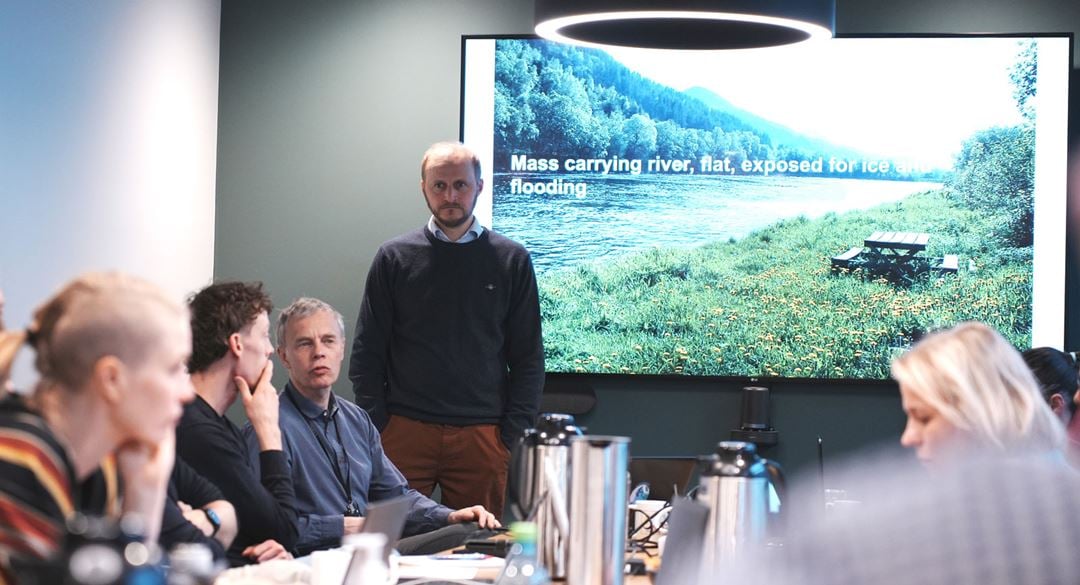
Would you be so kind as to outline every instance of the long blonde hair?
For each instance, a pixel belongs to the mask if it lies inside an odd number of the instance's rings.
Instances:
[[[993,329],[982,323],[966,322],[949,329],[930,334],[893,362],[891,367],[892,375],[902,386],[919,396],[955,427],[968,433],[981,447],[1001,451],[1028,448],[1055,450],[1063,448],[1066,439],[1063,425],[1042,398],[1037,382],[1018,351]]]
[[[24,330],[0,332],[0,379],[5,379],[18,351],[25,343],[36,350],[35,366],[41,377],[39,387],[56,385],[72,390],[79,388],[87,379],[94,365],[102,356],[113,355],[128,363],[137,364],[143,361],[161,333],[151,319],[162,310],[186,318],[187,310],[183,304],[171,298],[158,287],[144,280],[116,272],[86,273],[69,282],[35,311],[31,325]]]

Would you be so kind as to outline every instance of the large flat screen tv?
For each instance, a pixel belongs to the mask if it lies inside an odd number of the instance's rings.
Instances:
[[[477,215],[486,224],[530,249],[539,281],[547,370],[560,373],[682,375],[740,378],[886,379],[891,359],[930,331],[970,319],[990,323],[1019,348],[1063,343],[1068,82],[1071,65],[1071,35],[841,38],[774,49],[706,53],[582,48],[523,37],[464,37],[463,43],[462,140],[482,155],[486,184]]]

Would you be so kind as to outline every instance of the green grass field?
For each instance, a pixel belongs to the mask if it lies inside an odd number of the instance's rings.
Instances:
[[[540,293],[548,371],[568,372],[745,376],[887,378],[890,360],[924,332],[965,320],[980,320],[997,329],[1020,349],[1030,344],[1031,248],[1007,248],[1002,242],[1003,218],[961,207],[943,190],[918,194],[874,209],[808,220],[800,218],[780,222],[737,241],[714,243],[690,250],[655,249],[601,265],[584,266],[549,274],[542,283]],[[960,272],[954,275],[923,274],[909,288],[855,274],[831,274],[830,257],[860,244],[873,231],[905,231],[930,233],[926,256],[960,255]]]

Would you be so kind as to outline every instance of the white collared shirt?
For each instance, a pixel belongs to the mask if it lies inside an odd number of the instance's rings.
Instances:
[[[427,223],[427,230],[431,233],[439,240],[450,243],[463,244],[476,240],[482,235],[484,228],[473,216],[472,223],[468,229],[458,240],[454,241],[450,240],[443,230],[436,223],[432,214]]]

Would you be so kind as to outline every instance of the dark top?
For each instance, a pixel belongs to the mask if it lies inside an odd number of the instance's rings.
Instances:
[[[280,423],[285,454],[292,472],[301,534],[296,546],[298,555],[307,555],[313,551],[339,546],[343,535],[344,511],[351,500],[362,516],[370,503],[397,497],[406,497],[412,502],[404,531],[405,535],[419,534],[445,526],[450,510],[408,487],[406,479],[384,454],[379,435],[366,412],[354,404],[331,396],[329,408],[325,411],[297,391],[289,382],[280,399]],[[253,427],[249,423],[244,430],[249,447],[258,445]]]
[[[238,427],[224,416],[219,416],[205,400],[198,396],[186,408],[177,430],[177,455],[220,490],[236,510],[239,532],[228,552],[230,563],[243,564],[249,561],[241,555],[244,548],[273,538],[288,550],[293,551],[298,537],[293,485],[288,466],[282,451],[261,451],[258,455],[260,465],[257,469],[252,465],[248,447]]]
[[[170,478],[159,539],[159,543],[166,551],[181,543],[201,543],[210,548],[216,560],[224,559],[225,551],[221,543],[215,538],[206,536],[202,530],[187,520],[176,502],[181,501],[193,508],[200,508],[212,502],[225,499],[220,490],[196,472],[181,459],[177,458]]]
[[[56,564],[46,562],[61,554],[66,533],[65,520],[76,512],[94,516],[112,516],[118,513],[116,466],[112,457],[106,458],[101,468],[79,484],[74,468],[65,448],[40,415],[27,407],[20,396],[10,395],[0,400],[0,584],[17,583],[16,576],[26,577],[33,582],[48,582],[55,577]],[[33,575],[47,576],[33,581]]]
[[[441,242],[423,227],[386,242],[378,251],[369,270],[352,351],[349,374],[358,404],[368,411],[377,427],[383,429],[392,413],[426,422],[451,425],[500,424],[502,441],[509,447],[536,416],[544,379],[544,362],[537,286],[530,256],[522,246],[488,229],[476,240],[463,244]]]

